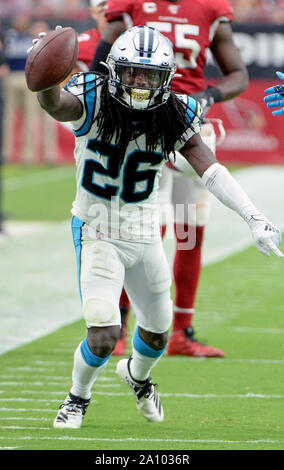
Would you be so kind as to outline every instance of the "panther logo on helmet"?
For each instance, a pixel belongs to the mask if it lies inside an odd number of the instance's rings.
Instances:
[[[176,64],[173,52],[172,43],[155,28],[144,26],[135,26],[124,33],[115,41],[111,49],[106,62],[109,69],[109,91],[113,97],[126,107],[133,109],[142,110],[153,109],[161,105],[166,102],[169,96],[171,82],[176,70]]]

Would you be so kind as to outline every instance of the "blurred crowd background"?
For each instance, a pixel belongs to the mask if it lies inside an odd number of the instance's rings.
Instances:
[[[0,157],[6,162],[32,163],[42,161],[49,163],[56,163],[60,162],[58,139],[62,138],[63,129],[55,129],[56,123],[39,108],[35,95],[27,89],[24,72],[27,50],[31,46],[32,40],[39,32],[51,30],[58,24],[65,26],[72,26],[80,33],[96,26],[95,21],[90,14],[90,0],[0,0]],[[276,45],[281,43],[284,24],[284,0],[230,0],[234,10],[234,19],[233,28],[244,34],[238,39],[243,41],[242,46],[247,55],[246,59],[249,66],[256,64],[257,70],[249,69],[253,78],[272,78],[274,74],[273,67],[282,67],[282,48]],[[263,29],[250,31],[256,25],[262,25]],[[258,41],[262,41],[264,52],[260,52]],[[66,154],[66,144],[62,146]],[[270,38],[275,42],[270,45]]]
[[[234,12],[234,22],[242,23],[243,22],[254,22],[284,24],[284,0],[230,0],[231,5],[233,6]]]
[[[32,18],[39,18],[44,20],[53,18],[60,19],[81,19],[88,18],[88,0],[0,0],[0,11],[2,19],[8,20],[16,14],[23,13],[27,14]],[[280,24],[284,23],[284,0],[230,0],[235,12],[235,22],[274,22]]]

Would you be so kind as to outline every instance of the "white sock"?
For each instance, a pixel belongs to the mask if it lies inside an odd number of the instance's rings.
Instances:
[[[100,374],[104,369],[109,361],[105,362],[102,366],[98,367],[89,366],[85,361],[81,353],[81,345],[80,343],[74,354],[74,362],[72,376],[73,384],[71,390],[72,395],[79,396],[84,399],[89,399],[91,396],[91,390],[94,383]]]
[[[132,354],[132,359],[130,362],[130,372],[134,380],[142,381],[147,379],[149,377],[151,369],[158,363],[162,356],[156,357],[151,357],[145,356],[141,354],[133,347]]]

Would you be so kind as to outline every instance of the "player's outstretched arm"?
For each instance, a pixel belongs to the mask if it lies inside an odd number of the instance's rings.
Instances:
[[[284,85],[276,85],[274,86],[269,88],[265,90],[265,94],[268,96],[265,96],[264,101],[267,105],[268,108],[281,108],[276,110],[272,111],[272,115],[276,116],[284,114]],[[284,74],[278,71],[276,74],[281,81],[284,81]]]
[[[47,90],[41,91],[37,93],[37,97],[41,107],[50,115],[55,119],[62,122],[75,121],[81,117],[83,112],[83,108],[82,104],[79,99],[70,93],[59,87],[61,86],[56,86]]]
[[[206,145],[202,142],[199,133],[190,139],[180,151],[202,179],[208,190],[225,205],[239,214],[248,224],[251,230],[254,242],[258,250],[265,255],[269,256],[271,251],[280,257],[284,257],[284,255],[278,248],[281,242],[281,231],[268,220],[253,204],[245,192],[242,188],[225,167],[217,162],[214,155]]]

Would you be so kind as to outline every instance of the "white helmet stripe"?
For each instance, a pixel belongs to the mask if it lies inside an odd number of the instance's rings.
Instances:
[[[140,27],[140,35],[139,39],[140,39],[139,45],[140,53],[140,57],[144,57],[146,54],[146,57],[150,57],[152,56],[153,48],[154,36],[154,32],[153,28],[149,27],[149,28]]]
[[[154,33],[153,29],[151,28],[149,28],[148,31],[149,34],[147,35],[149,36],[148,41],[149,41],[148,44],[148,53],[147,57],[151,57],[152,55],[153,49]]]
[[[139,33],[139,44],[140,54],[139,52],[140,57],[144,57],[144,46],[145,36],[144,29],[141,27],[140,26]]]

